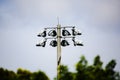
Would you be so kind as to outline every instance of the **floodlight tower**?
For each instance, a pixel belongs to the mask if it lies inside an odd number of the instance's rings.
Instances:
[[[58,19],[58,23],[57,27],[51,27],[43,28],[45,29],[36,36],[41,37],[45,38],[44,39],[43,41],[35,45],[38,46],[45,47],[46,43],[48,39],[52,39],[52,42],[51,40],[50,45],[53,47],[57,47],[57,80],[59,80],[59,75],[60,71],[58,69],[59,65],[60,67],[61,61],[61,46],[65,47],[70,45],[67,40],[64,39],[67,38],[72,38],[72,40],[74,44],[74,46],[82,46],[84,45],[80,42],[75,40],[75,37],[78,35],[82,35],[82,33],[81,33],[75,29],[75,26],[67,26],[61,27],[60,23],[59,25],[59,21]],[[71,33],[67,30],[65,29],[67,28],[71,28]],[[49,31],[47,35],[47,30],[49,30]],[[62,34],[61,36],[61,32],[62,30]]]

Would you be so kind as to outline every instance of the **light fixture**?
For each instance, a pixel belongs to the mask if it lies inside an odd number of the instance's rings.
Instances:
[[[62,31],[62,35],[65,36],[70,36],[71,35],[69,31],[64,28]]]
[[[46,43],[46,39],[45,39],[40,42],[41,43],[36,44],[36,46],[40,46],[45,47]]]
[[[57,34],[56,30],[51,30],[48,32],[48,36],[50,36],[55,37]]]
[[[72,35],[74,36],[78,35],[82,35],[82,33],[81,33],[77,30],[75,30],[74,26],[72,30]]]
[[[57,41],[56,40],[52,40],[50,43],[50,44],[52,47],[56,47],[57,45]]]
[[[83,46],[83,44],[81,42],[77,41],[74,43],[74,46]]]
[[[46,37],[46,30],[42,31],[36,36],[41,37]]]
[[[60,65],[61,67],[61,61],[62,57],[61,54],[62,50],[61,52],[62,48],[60,47],[65,47],[70,45],[70,43],[66,40],[71,38],[73,42],[74,46],[82,46],[84,45],[80,42],[75,40],[75,37],[77,37],[77,35],[81,35],[81,33],[77,30],[76,30],[75,26],[67,26],[61,27],[60,23],[59,25],[59,20],[58,18],[58,23],[57,27],[51,27],[43,28],[45,29],[36,36],[41,37],[45,38],[44,39],[43,41],[37,44],[36,45],[36,46],[45,47],[46,43],[47,40],[52,39],[49,44],[49,45],[53,47],[57,47],[57,78],[55,79],[59,80],[60,75],[59,77],[60,71],[58,69]],[[68,30],[72,29],[71,30],[71,31]]]
[[[72,40],[74,44],[74,46],[83,46],[82,42],[78,41],[77,40],[76,42],[74,37]]]
[[[63,40],[62,39],[61,44],[63,47],[68,46],[69,46],[69,44],[67,40]]]

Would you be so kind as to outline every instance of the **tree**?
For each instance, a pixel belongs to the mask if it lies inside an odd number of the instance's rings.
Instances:
[[[17,79],[20,80],[49,80],[49,79],[45,73],[41,71],[33,72],[33,73],[27,70],[22,70],[24,69],[19,68],[17,72]]]
[[[58,79],[61,80],[120,80],[120,76],[119,72],[115,71],[114,69],[116,65],[117,64],[115,60],[112,60],[109,62],[108,63],[105,67],[101,66],[103,65],[103,62],[101,60],[99,55],[97,55],[94,59],[93,64],[89,65],[88,66],[88,62],[85,57],[86,56],[81,56],[79,61],[77,63],[75,69],[76,67],[76,71],[74,72],[69,71],[68,67],[64,65],[60,65],[58,68],[59,74]],[[49,80],[49,77],[42,71],[31,72],[28,70],[23,69],[19,68],[17,71],[17,73],[16,73],[13,71],[8,70],[3,68],[0,68],[0,80]],[[55,77],[54,80],[57,80]]]
[[[86,76],[87,78],[86,73],[87,75],[86,71],[88,62],[87,61],[84,56],[82,56],[80,61],[78,61],[78,63],[76,65],[76,69],[77,73],[75,73],[76,75],[75,76],[75,80],[85,80]]]
[[[117,73],[114,69],[116,65],[116,61],[115,60],[111,60],[106,66],[104,69],[102,66],[103,62],[100,60],[100,56],[98,54],[94,59],[94,61],[92,65],[88,65],[88,62],[84,56],[81,56],[80,60],[77,62],[76,67],[76,72],[70,72],[67,67],[68,66],[61,65],[60,67],[59,65],[59,69],[58,67],[59,71],[62,71],[59,73],[60,77],[59,75],[59,80],[120,80],[120,76],[118,71]]]
[[[30,70],[24,70],[20,68],[17,70],[17,73],[14,72],[6,69],[0,68],[0,80],[49,80],[48,76],[43,72],[41,71],[33,72],[28,71]]]
[[[17,80],[31,80],[31,77],[32,73],[30,71],[21,69],[20,67],[17,71]]]
[[[105,69],[106,77],[110,80],[120,80],[120,78],[119,73],[114,71],[115,66],[116,64],[115,60],[111,60],[106,66]]]
[[[34,72],[32,75],[32,80],[49,80],[49,79],[45,73],[41,71],[37,71],[39,72]]]
[[[16,80],[16,74],[12,71],[10,71],[6,69],[0,68],[0,80]]]
[[[73,78],[73,73],[69,71],[67,66],[62,65],[58,67],[58,70],[60,70],[58,78],[58,80],[73,80],[74,76]]]

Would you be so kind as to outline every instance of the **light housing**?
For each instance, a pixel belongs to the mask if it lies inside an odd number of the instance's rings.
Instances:
[[[69,44],[67,40],[63,40],[62,39],[61,44],[63,47],[68,46],[69,46]]]
[[[77,30],[76,30],[74,26],[72,30],[72,35],[74,36],[78,35],[82,35],[82,33],[81,33]]]
[[[77,41],[75,43],[74,41],[74,46],[83,46],[83,44],[81,42]]]
[[[42,31],[36,36],[41,37],[46,37],[46,30]]]
[[[65,36],[70,36],[71,35],[69,31],[64,28],[62,31],[62,35]]]
[[[74,44],[74,46],[83,46],[82,42],[74,40],[76,39],[74,37],[72,40]]]
[[[36,46],[38,46],[45,47],[46,43],[46,39],[45,39],[40,42],[41,43],[36,44]]]
[[[57,45],[57,41],[56,40],[52,40],[50,43],[50,44],[52,47],[56,47]]]
[[[48,36],[50,36],[55,37],[57,34],[56,30],[51,30],[48,32]]]

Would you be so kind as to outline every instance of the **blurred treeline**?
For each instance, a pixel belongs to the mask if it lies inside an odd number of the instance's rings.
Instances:
[[[40,71],[35,72],[31,72],[27,70],[22,70],[24,69],[19,68],[16,73],[12,71],[6,69],[0,68],[0,80],[49,80],[49,79],[46,74],[42,71],[38,70]]]
[[[120,76],[119,72],[115,71],[114,69],[116,65],[116,61],[114,60],[109,61],[105,66],[106,67],[103,67],[103,63],[100,59],[100,56],[96,56],[94,59],[93,64],[89,65],[88,62],[84,56],[81,56],[80,60],[76,63],[76,68],[75,66],[76,71],[74,72],[69,71],[68,67],[64,65],[59,66],[58,69],[59,73],[58,78],[58,80],[120,80]],[[19,68],[16,73],[12,71],[6,69],[0,68],[0,80],[50,80],[48,76],[42,71],[38,70],[40,71],[35,72],[31,72],[27,70],[22,70],[24,69]],[[55,80],[57,80],[56,76],[54,79]]]
[[[100,59],[100,56],[99,55],[95,57],[92,65],[89,65],[88,62],[84,56],[81,56],[80,60],[77,62],[76,67],[75,66],[76,71],[74,72],[69,71],[67,66],[63,65],[59,66],[58,70],[59,70],[58,80],[120,80],[120,76],[119,72],[115,71],[114,69],[116,65],[116,61],[114,60],[109,61],[105,66],[103,69],[103,63]],[[54,80],[57,80],[55,77]]]

